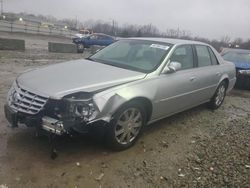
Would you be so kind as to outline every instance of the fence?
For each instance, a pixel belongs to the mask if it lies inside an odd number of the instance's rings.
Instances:
[[[69,38],[71,37],[78,32],[74,31],[73,31],[69,29],[52,27],[50,26],[44,26],[40,24],[33,23],[19,22],[11,22],[3,20],[0,20],[0,31],[13,32],[20,32],[34,34],[51,35],[69,37]]]

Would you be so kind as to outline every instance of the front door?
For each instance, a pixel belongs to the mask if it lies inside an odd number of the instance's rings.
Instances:
[[[170,59],[171,62],[179,62],[182,66],[181,70],[179,70],[173,73],[165,74],[160,75],[156,82],[158,86],[156,97],[154,103],[154,113],[151,119],[156,119],[173,114],[174,113],[184,110],[192,106],[196,103],[196,99],[194,98],[193,93],[198,89],[196,84],[197,80],[195,71],[194,56],[193,49],[191,45],[183,45],[176,48],[172,55]]]

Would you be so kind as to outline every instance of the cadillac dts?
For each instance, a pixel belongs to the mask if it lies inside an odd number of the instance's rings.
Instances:
[[[26,72],[17,77],[8,93],[6,104],[4,108],[6,117],[12,127],[24,124],[28,127],[35,127],[51,134],[58,135],[69,134],[73,132],[86,133],[93,127],[104,126],[105,139],[112,148],[120,150],[125,149],[133,145],[140,135],[144,126],[161,119],[204,103],[208,103],[209,108],[216,109],[222,104],[227,92],[232,89],[236,81],[235,68],[233,64],[222,59],[215,49],[208,44],[192,41],[161,38],[131,38],[120,40],[101,50],[88,58],[56,64]]]

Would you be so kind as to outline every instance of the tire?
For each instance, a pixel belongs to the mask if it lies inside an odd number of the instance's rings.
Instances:
[[[77,53],[83,53],[84,51],[84,45],[82,44],[77,44]]]
[[[121,151],[119,150],[124,150],[134,145],[135,143],[138,139],[141,133],[146,121],[146,113],[143,107],[140,103],[136,102],[131,102],[126,104],[119,109],[117,111],[113,116],[113,118],[108,128],[106,137],[106,141],[108,145],[111,149]]]
[[[227,88],[227,84],[226,81],[222,81],[217,88],[214,95],[210,101],[209,104],[209,108],[214,110],[219,108],[222,104],[225,98]]]

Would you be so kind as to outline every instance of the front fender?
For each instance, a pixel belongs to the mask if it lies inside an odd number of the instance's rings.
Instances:
[[[94,100],[99,109],[100,112],[97,118],[99,119],[103,119],[103,118],[110,121],[112,117],[112,116],[121,106],[130,101],[137,98],[144,98],[152,102],[153,103],[157,91],[155,83],[154,85],[152,80],[146,80],[148,81],[143,80],[143,82],[141,81],[135,82],[137,83],[128,84],[119,87],[109,92],[104,92],[104,94],[97,94],[94,98]]]

